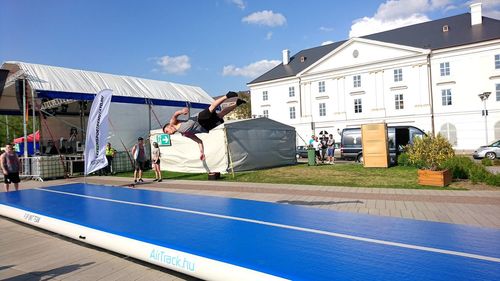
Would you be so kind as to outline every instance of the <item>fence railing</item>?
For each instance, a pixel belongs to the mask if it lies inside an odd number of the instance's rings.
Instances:
[[[84,160],[82,155],[63,155],[61,158],[58,154],[51,156],[43,156],[21,157],[20,158],[21,163],[20,176],[24,178],[30,178],[40,180],[62,178],[69,176],[74,177],[83,176],[84,172]],[[115,173],[133,171],[133,167],[126,152],[117,152],[117,153],[112,162],[112,172]]]

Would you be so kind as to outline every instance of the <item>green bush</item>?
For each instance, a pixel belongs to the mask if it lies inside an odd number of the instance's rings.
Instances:
[[[464,156],[458,157],[457,156],[448,160],[444,163],[443,167],[452,171],[453,178],[462,179],[469,179],[473,184],[480,183],[485,183],[489,185],[496,186],[500,186],[500,175],[496,175],[489,172],[485,167],[481,165],[476,163],[469,158]]]
[[[483,158],[481,161],[481,164],[485,166],[491,166],[493,165],[493,161],[491,159],[487,158]]]
[[[412,164],[410,162],[409,157],[407,153],[402,153],[398,156],[397,163],[398,165],[403,166],[412,166]]]
[[[494,161],[493,159],[493,165],[496,166],[500,166],[500,160],[499,159],[495,159]]]
[[[473,166],[476,165],[470,158],[462,156],[456,156],[452,158],[451,158],[444,162],[443,167],[452,171],[453,178],[460,179],[469,179],[470,171]]]
[[[435,137],[429,134],[422,137],[414,139],[414,144],[407,147],[407,153],[411,164],[421,169],[436,170],[441,170],[445,169],[444,164],[446,161],[454,157],[454,151],[449,141],[439,134]]]

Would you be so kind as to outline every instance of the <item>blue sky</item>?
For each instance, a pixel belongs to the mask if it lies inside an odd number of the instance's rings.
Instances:
[[[478,1],[460,0],[370,0],[348,1],[318,0],[303,1],[269,0],[145,0],[141,1],[97,0],[43,0],[2,0],[0,8],[0,61],[20,61],[154,79],[199,86],[213,96],[224,94],[230,90],[247,90],[247,83],[281,62],[282,49],[289,49],[292,55],[303,49],[319,46],[326,42],[333,42],[397,27],[469,12],[469,4]],[[500,19],[500,0],[482,0],[483,15]]]

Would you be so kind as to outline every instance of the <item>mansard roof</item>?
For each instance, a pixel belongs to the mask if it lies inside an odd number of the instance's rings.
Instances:
[[[482,24],[471,26],[471,14],[467,13],[459,15],[413,25],[368,35],[361,37],[367,39],[424,49],[437,50],[483,42],[498,39],[500,39],[500,20],[498,20],[486,17],[482,17]],[[286,65],[282,63],[247,84],[252,84],[295,76],[332,51],[339,47],[348,40],[344,40],[338,42],[308,49],[302,50],[290,58],[290,62]],[[449,28],[447,32],[442,32],[445,25]]]

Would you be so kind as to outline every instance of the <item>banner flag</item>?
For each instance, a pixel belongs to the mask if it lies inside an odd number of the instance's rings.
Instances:
[[[109,127],[109,114],[108,116],[112,95],[112,90],[106,89],[98,93],[94,98],[90,112],[87,126],[85,148],[84,154],[85,164],[85,170],[84,174],[87,175],[91,173],[107,166],[108,164],[105,156],[105,152]]]

